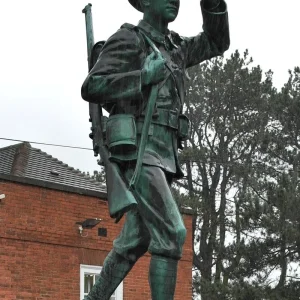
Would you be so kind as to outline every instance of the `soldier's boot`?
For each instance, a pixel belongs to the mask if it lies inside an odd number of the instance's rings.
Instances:
[[[152,300],[173,300],[175,291],[176,284],[177,272],[178,261],[173,259],[160,256],[152,255],[149,272],[149,281],[151,290]]]
[[[104,261],[103,267],[100,274],[100,277],[92,288],[89,294],[86,299],[89,300],[109,300],[111,296],[119,285],[129,272],[132,268],[135,262],[130,261],[118,254],[112,249]]]

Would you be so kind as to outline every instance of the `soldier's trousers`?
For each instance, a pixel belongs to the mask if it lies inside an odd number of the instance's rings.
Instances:
[[[179,210],[170,189],[171,180],[161,168],[153,166],[143,165],[140,177],[136,187],[136,199],[138,204],[136,210],[129,211],[126,215],[125,224],[119,236],[114,242],[114,248],[117,253],[130,261],[134,262],[147,251],[151,254],[179,260],[182,255],[182,250],[186,235],[186,230]],[[134,166],[124,169],[124,175],[129,182],[134,171]]]

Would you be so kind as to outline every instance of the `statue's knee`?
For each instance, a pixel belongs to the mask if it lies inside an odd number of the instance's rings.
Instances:
[[[134,249],[130,251],[128,251],[127,255],[127,259],[133,263],[134,263],[145,254],[148,250],[148,246],[140,245]]]

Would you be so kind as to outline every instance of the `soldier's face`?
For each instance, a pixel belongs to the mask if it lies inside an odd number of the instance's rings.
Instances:
[[[150,8],[149,8],[152,14],[166,22],[171,22],[175,20],[178,14],[180,4],[180,0],[150,0]]]

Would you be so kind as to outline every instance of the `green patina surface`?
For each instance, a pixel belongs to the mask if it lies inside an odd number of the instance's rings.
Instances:
[[[180,0],[128,0],[134,7],[143,13],[143,19],[137,26],[125,24],[100,47],[96,58],[91,59],[91,70],[82,87],[82,98],[91,103],[100,105],[110,113],[106,128],[102,154],[106,170],[109,207],[111,216],[118,219],[127,211],[124,228],[114,243],[114,248],[105,261],[101,275],[87,299],[94,300],[108,300],[118,285],[125,277],[138,259],[147,251],[152,255],[149,272],[149,281],[153,300],[172,300],[174,296],[178,261],[181,257],[186,232],[182,218],[169,188],[174,178],[181,178],[183,174],[178,163],[178,151],[188,132],[188,121],[183,112],[186,69],[213,57],[223,54],[229,47],[229,30],[226,3],[222,0],[204,0],[200,2],[203,19],[203,32],[197,36],[186,38],[168,30],[168,24],[176,19],[180,4]],[[135,180],[132,189],[128,187],[134,175]]]

